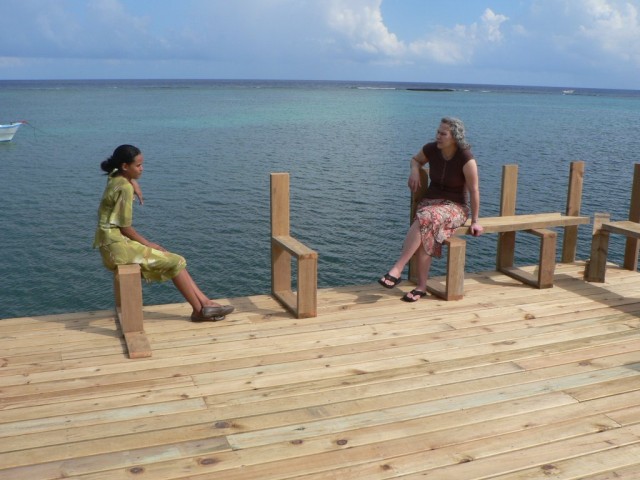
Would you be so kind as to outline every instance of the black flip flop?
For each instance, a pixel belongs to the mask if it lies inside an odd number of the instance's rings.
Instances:
[[[426,291],[422,291],[415,289],[414,289],[410,292],[409,292],[402,297],[402,300],[406,302],[415,302],[422,298],[422,297],[427,295]],[[409,295],[413,295],[413,298],[410,298]]]
[[[401,278],[392,276],[388,273],[386,273],[382,278],[378,279],[378,283],[384,287],[390,289],[395,287],[396,286],[401,282]],[[388,284],[384,281],[386,280],[392,282],[392,284]]]

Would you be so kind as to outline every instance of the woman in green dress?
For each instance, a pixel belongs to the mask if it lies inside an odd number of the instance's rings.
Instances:
[[[196,322],[221,320],[235,309],[231,306],[219,304],[208,298],[199,288],[186,269],[186,261],[182,256],[169,252],[161,246],[148,240],[135,230],[132,224],[133,204],[134,193],[142,202],[142,195],[136,180],[142,175],[144,158],[140,150],[133,145],[121,145],[115,149],[113,155],[101,163],[101,169],[108,174],[108,179],[98,212],[98,223],[93,246],[100,249],[101,257],[106,268],[114,272],[118,264],[140,264],[142,276],[148,281],[165,281],[171,279],[179,291],[193,308],[191,320]]]

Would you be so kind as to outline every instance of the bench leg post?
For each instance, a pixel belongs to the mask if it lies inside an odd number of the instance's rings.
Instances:
[[[496,271],[513,267],[514,263],[515,254],[516,232],[505,232],[499,234],[498,241],[496,261]]]
[[[447,301],[458,300],[462,299],[464,294],[464,270],[466,250],[466,241],[458,237],[451,237],[443,242],[447,247],[447,260],[445,282],[444,288],[440,282],[433,280],[428,280],[426,290],[432,294]]]
[[[623,266],[625,269],[633,271],[637,270],[639,256],[639,252],[640,240],[636,238],[627,237],[625,245],[624,261]]]
[[[608,214],[596,213],[594,219],[590,258],[585,268],[584,279],[589,282],[598,282],[603,283],[605,279],[606,262],[608,253],[609,233],[601,229],[602,223],[607,222],[610,218]]]
[[[114,284],[117,318],[127,346],[129,358],[143,358],[151,356],[151,347],[144,331],[142,307],[143,303],[140,267],[136,263],[126,265],[117,265],[114,277]]]
[[[541,238],[539,264],[538,277],[538,288],[543,289],[553,287],[555,264],[557,237],[557,233],[550,230],[541,230]]]
[[[317,316],[317,255],[298,259],[297,300],[297,318],[308,318]]]
[[[463,298],[464,292],[464,272],[466,252],[466,241],[460,238],[453,237],[448,240],[446,288],[445,300],[459,300]]]
[[[272,293],[283,292],[291,289],[291,280],[292,276],[291,269],[291,255],[282,248],[276,245],[272,244]]]

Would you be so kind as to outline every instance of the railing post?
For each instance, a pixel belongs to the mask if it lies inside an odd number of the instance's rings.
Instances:
[[[516,211],[518,164],[503,165],[501,192],[500,216],[508,216],[515,215]],[[516,232],[499,233],[498,241],[496,261],[497,270],[499,271],[504,268],[508,268],[514,265],[515,250]]]
[[[629,216],[629,221],[640,223],[640,163],[636,163],[634,166],[634,172],[630,203]],[[638,261],[638,251],[640,243],[639,239],[633,237],[627,236],[625,247],[624,262],[623,266],[626,269],[634,271],[637,269]]]
[[[580,214],[583,185],[584,169],[584,161],[575,161],[570,164],[569,182],[567,196],[566,215],[571,216],[579,216]],[[561,263],[571,263],[575,261],[577,246],[578,226],[568,226],[564,228]]]
[[[280,236],[290,236],[290,206],[289,189],[290,181],[288,173],[272,173],[270,176],[271,190],[271,237]],[[291,255],[285,250],[272,242],[271,251],[271,282],[273,294],[290,290],[291,288]]]

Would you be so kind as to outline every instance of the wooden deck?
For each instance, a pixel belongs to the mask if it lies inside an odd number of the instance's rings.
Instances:
[[[399,301],[400,291],[411,289],[405,281],[400,289],[386,290],[375,284],[318,291],[318,318],[295,320],[268,295],[231,299],[239,312],[219,324],[191,324],[186,304],[145,307],[145,326],[154,351],[152,359],[128,360],[110,311],[0,320],[0,480],[95,479],[219,479],[230,480],[430,478],[439,480],[502,479],[640,479],[640,273],[609,267],[605,285],[583,282],[584,264],[557,265],[555,288],[539,291],[494,272],[466,276],[464,300],[449,303],[430,297],[411,305]]]

